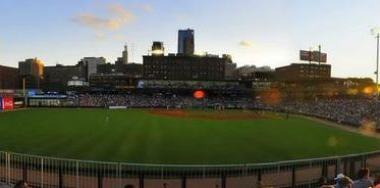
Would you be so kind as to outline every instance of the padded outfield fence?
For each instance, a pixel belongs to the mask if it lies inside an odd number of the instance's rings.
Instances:
[[[171,188],[200,188],[204,187],[235,188],[247,188],[258,187],[258,181],[268,186],[279,187],[316,187],[318,179],[323,176],[332,179],[339,173],[343,173],[354,178],[357,171],[363,167],[367,167],[371,169],[373,173],[380,172],[380,151],[366,153],[333,157],[265,163],[234,165],[169,165],[147,164],[139,164],[104,162],[65,159],[6,152],[0,152],[0,182],[7,185],[11,185],[20,180],[25,180],[33,187],[50,188],[54,187],[113,188],[122,188],[126,185],[130,184],[137,188],[158,188],[162,187]]]

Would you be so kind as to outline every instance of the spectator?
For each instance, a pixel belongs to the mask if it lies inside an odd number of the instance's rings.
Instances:
[[[335,179],[334,179],[336,182],[335,186],[332,187],[339,188],[351,188],[352,186],[353,181],[347,176],[343,175],[345,174],[340,173],[340,175],[339,173]]]
[[[370,174],[370,170],[368,168],[364,168],[359,170],[357,175],[358,177],[358,179],[354,181],[353,186],[351,187],[356,188],[365,188],[372,187],[374,186],[372,181],[371,181],[369,176]]]
[[[15,184],[14,188],[29,188],[29,187],[26,181],[22,180],[20,181],[19,181]]]
[[[0,188],[11,188],[14,186],[10,186],[9,184],[7,184],[0,182]]]
[[[378,175],[377,178],[374,183],[375,187],[373,188],[380,188],[380,175]]]
[[[352,180],[346,176],[346,177],[341,178],[340,181],[340,188],[351,188],[352,186]]]
[[[318,184],[320,188],[334,188],[334,186],[327,183],[327,179],[325,177],[321,177],[319,180]]]

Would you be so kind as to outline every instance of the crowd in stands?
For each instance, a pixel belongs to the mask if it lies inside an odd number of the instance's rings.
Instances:
[[[137,107],[146,108],[206,108],[213,107],[219,105],[230,106],[230,108],[241,108],[246,107],[250,104],[250,107],[253,107],[253,102],[247,103],[246,99],[230,99],[221,97],[209,98],[201,100],[198,100],[192,97],[188,97],[172,95],[168,96],[162,95],[112,95],[102,94],[100,95],[84,95],[78,96],[78,102],[79,106],[84,107],[98,107],[121,106],[125,106],[129,108],[139,108]]]
[[[128,108],[213,108],[216,106],[222,106],[225,108],[252,109],[259,109],[308,115],[330,120],[339,123],[343,123],[358,126],[362,125],[365,122],[373,122],[377,128],[380,121],[380,101],[373,99],[366,98],[358,99],[320,99],[304,101],[282,101],[276,104],[266,102],[259,99],[247,98],[243,98],[211,97],[200,100],[198,100],[191,96],[162,95],[115,95],[101,94],[93,95],[85,94],[76,97],[71,104],[75,104],[81,107],[98,107],[121,106],[125,106]]]
[[[267,105],[262,103],[256,103],[256,107],[259,108],[271,110],[276,110],[293,113],[308,115],[330,120],[340,123],[348,124],[358,126],[362,125],[366,122],[374,122],[377,126],[380,119],[380,101],[373,99],[366,99],[321,99],[310,101],[290,101],[283,102],[278,105],[274,106]]]
[[[206,89],[210,89],[229,90],[244,89],[245,87],[241,85],[237,82],[212,81],[178,81],[158,80],[146,80],[139,83],[138,87],[145,88],[153,88],[174,89],[200,89],[198,88]]]

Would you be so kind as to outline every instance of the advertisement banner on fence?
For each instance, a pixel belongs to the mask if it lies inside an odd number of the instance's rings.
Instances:
[[[109,109],[127,109],[127,106],[109,106]]]
[[[3,98],[2,101],[2,109],[5,110],[12,110],[14,106],[13,105],[13,98]]]

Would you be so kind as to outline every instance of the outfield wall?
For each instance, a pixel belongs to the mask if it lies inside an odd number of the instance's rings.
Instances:
[[[154,188],[158,187],[183,188],[204,188],[208,187],[231,188],[246,188],[258,187],[258,181],[266,185],[277,187],[316,187],[317,180],[322,176],[332,179],[339,173],[343,173],[353,178],[358,170],[363,167],[367,167],[372,170],[372,174],[380,172],[380,151],[351,155],[301,160],[284,161],[269,163],[246,164],[234,165],[171,165],[149,164],[139,164],[77,160],[39,156],[0,151],[0,181],[7,185],[11,185],[20,180],[24,180],[34,187],[62,187],[109,188],[114,187],[122,188],[128,184],[132,185],[136,188]]]

